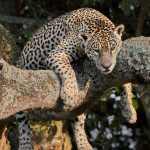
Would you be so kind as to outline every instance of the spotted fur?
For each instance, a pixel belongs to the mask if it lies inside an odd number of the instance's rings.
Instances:
[[[86,55],[95,62],[97,67],[101,72],[106,74],[112,71],[116,63],[116,58],[121,48],[121,38],[124,27],[123,25],[116,27],[114,25],[109,19],[99,12],[93,9],[87,8],[82,8],[61,16],[49,22],[38,29],[33,36],[27,43],[24,48],[20,58],[18,62],[18,67],[25,69],[31,69],[35,70],[40,69],[51,69],[55,71],[60,77],[62,81],[62,85],[61,89],[60,96],[63,101],[65,110],[69,110],[76,106],[81,98],[78,87],[76,79],[75,73],[72,68],[70,63],[75,61],[80,58]],[[20,145],[20,150],[23,149]],[[20,140],[19,143],[23,141]]]
[[[34,149],[32,143],[30,129],[28,123],[28,112],[20,112],[15,115],[15,116],[17,119],[17,121],[19,125],[19,148],[17,149],[22,150],[32,150]]]
[[[137,120],[137,114],[135,108],[133,106],[132,101],[133,95],[132,91],[132,87],[131,83],[126,83],[128,84],[124,84],[123,87],[124,90],[122,96],[122,100],[120,101],[120,105],[122,113],[122,114],[129,123],[135,123]]]

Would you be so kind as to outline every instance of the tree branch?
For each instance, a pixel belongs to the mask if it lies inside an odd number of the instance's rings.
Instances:
[[[141,1],[141,8],[137,23],[136,34],[136,36],[141,36],[142,35],[144,22],[148,11],[149,1],[147,0],[143,1]]]
[[[27,18],[12,16],[0,14],[0,22],[4,22],[16,24],[27,24],[31,26],[32,25],[39,25],[37,26],[41,25],[47,21],[45,20],[36,20],[31,18]]]
[[[150,38],[146,37],[140,37],[136,38],[132,38],[127,40],[123,43],[123,47],[117,61],[118,62],[116,67],[112,73],[108,75],[104,75],[100,73],[100,72],[90,60],[86,59],[79,60],[79,62],[73,66],[77,75],[78,82],[80,89],[86,91],[85,95],[81,101],[76,106],[81,106],[72,111],[72,113],[66,112],[62,112],[62,117],[66,118],[70,117],[70,113],[72,115],[83,112],[89,105],[99,98],[102,93],[107,89],[113,86],[121,85],[128,82],[145,83],[150,83]],[[1,67],[0,76],[0,119],[3,119],[19,111],[36,108],[46,108],[55,111],[64,111],[62,102],[60,98],[59,100],[60,84],[59,80],[54,72],[49,70],[40,70],[36,71],[30,70],[22,70],[9,65],[3,60],[0,60]],[[83,89],[86,87],[86,90]]]
[[[1,84],[0,91],[0,103],[2,107],[1,106],[0,113],[0,118],[6,117],[9,116],[17,111],[18,111],[30,108],[54,108],[56,104],[59,94],[60,89],[59,84],[57,78],[53,72],[51,71],[29,71],[21,70],[12,66],[9,66],[5,61],[1,60],[0,61],[1,70],[0,73],[0,86]]]

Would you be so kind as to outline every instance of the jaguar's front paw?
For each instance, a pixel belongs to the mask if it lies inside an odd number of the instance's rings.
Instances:
[[[73,87],[69,86],[69,87],[65,85],[66,86],[62,86],[61,92],[60,94],[62,101],[63,99],[64,108],[63,106],[64,110],[68,110],[70,111],[77,107],[78,107],[79,103],[81,99],[81,97],[78,91],[78,88],[75,88],[75,86],[71,86]]]
[[[67,91],[61,90],[61,98],[63,101],[65,111],[66,110],[73,110],[76,106],[78,103],[78,101],[79,97],[78,92],[74,92],[76,91],[72,92],[68,90]]]

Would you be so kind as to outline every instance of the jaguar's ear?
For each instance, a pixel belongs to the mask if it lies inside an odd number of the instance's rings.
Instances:
[[[122,24],[118,26],[114,29],[114,33],[120,36],[120,39],[125,28],[123,24]]]
[[[91,35],[88,33],[81,33],[79,34],[79,38],[80,38],[85,42],[90,40],[91,39]]]

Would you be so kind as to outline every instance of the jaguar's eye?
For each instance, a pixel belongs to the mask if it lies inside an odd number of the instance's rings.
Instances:
[[[111,47],[112,52],[114,49],[115,51],[115,46]]]
[[[112,51],[115,50],[116,46],[116,44],[114,43],[111,44],[111,49]]]

